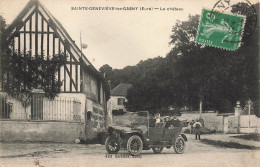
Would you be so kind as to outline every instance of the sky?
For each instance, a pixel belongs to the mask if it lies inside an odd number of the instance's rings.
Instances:
[[[39,0],[52,14],[55,18],[59,20],[64,27],[79,47],[80,45],[80,31],[81,33],[82,42],[89,46],[82,51],[95,68],[99,69],[102,65],[106,64],[110,65],[113,69],[121,69],[127,66],[131,66],[135,65],[142,60],[159,56],[164,57],[170,51],[172,46],[169,45],[172,28],[175,24],[177,20],[187,20],[189,15],[201,14],[202,8],[212,9],[218,0],[150,0],[131,0],[102,0],[98,1],[86,0]],[[30,0],[0,0],[0,13],[6,20],[7,24],[11,24],[14,19]],[[93,10],[98,7],[112,7],[116,8],[131,7],[138,10]],[[77,7],[87,7],[88,10],[71,10]],[[140,8],[151,8],[154,10],[140,10]],[[184,10],[170,10],[174,8],[181,8]]]

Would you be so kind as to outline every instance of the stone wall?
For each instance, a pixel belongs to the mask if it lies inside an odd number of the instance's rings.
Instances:
[[[82,123],[70,122],[48,122],[40,121],[42,122],[34,121],[13,121],[3,120],[5,121],[0,121],[0,140],[5,142],[20,141],[30,141],[37,142],[41,141],[48,142],[62,142],[71,143],[75,141],[75,139],[80,138],[84,139],[83,138],[85,137],[84,130],[84,126],[86,126]]]
[[[215,131],[219,132],[223,131],[223,119],[222,117],[218,117],[217,114],[218,113],[202,113],[202,117],[204,121],[204,124],[205,128],[212,130],[217,130]],[[190,121],[194,120],[195,122],[200,116],[200,114],[198,112],[194,113],[190,113],[186,112],[188,113],[181,113],[183,114],[179,117],[182,119],[185,119],[190,122]]]

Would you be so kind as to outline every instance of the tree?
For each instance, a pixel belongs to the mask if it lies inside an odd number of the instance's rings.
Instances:
[[[60,67],[64,65],[66,61],[66,57],[63,53],[58,55],[54,55],[50,58],[44,60],[44,56],[32,56],[29,52],[25,54],[14,52],[10,52],[9,54],[5,54],[3,58],[4,67],[3,72],[3,89],[8,92],[9,95],[15,97],[19,94],[30,94],[34,88],[41,88],[45,92],[45,96],[52,99],[60,92],[60,88],[62,84],[56,77],[57,72],[60,68]]]
[[[179,105],[189,105],[198,108],[198,99],[204,100],[204,109],[213,109],[222,112],[232,112],[236,100],[240,100],[244,101],[250,97],[256,99],[260,99],[256,96],[258,80],[257,74],[258,66],[258,42],[259,37],[258,30],[252,31],[251,23],[254,21],[255,11],[251,10],[253,8],[243,3],[238,4],[233,6],[232,12],[246,15],[249,20],[246,24],[245,27],[242,45],[238,50],[234,52],[217,49],[212,47],[202,46],[195,43],[194,40],[196,35],[198,24],[198,16],[189,16],[188,21],[181,22],[177,22],[173,29],[173,33],[170,44],[172,44],[173,48],[167,57],[176,60],[175,66],[176,76],[176,86],[179,97],[184,104],[179,103]],[[258,9],[259,4],[254,8]]]
[[[7,25],[5,20],[0,14],[0,64],[2,68],[4,65],[2,62],[4,52],[5,54],[8,48],[7,41],[6,33],[7,35],[6,29]],[[1,67],[0,70],[0,80],[2,84],[2,78],[3,76],[2,69]]]
[[[258,71],[259,53],[259,30],[251,26],[254,21],[256,12],[251,7],[243,3],[239,3],[236,5],[232,6],[232,12],[246,15],[248,20],[245,26],[244,34],[241,47],[235,51],[228,51],[212,47],[204,46],[196,43],[195,41],[199,20],[199,15],[189,16],[187,21],[179,21],[173,26],[170,44],[173,46],[172,50],[167,54],[165,58],[159,57],[139,62],[136,66],[129,66],[122,69],[113,69],[110,78],[115,87],[120,82],[132,83],[133,87],[130,89],[127,97],[128,99],[126,106],[129,110],[148,110],[153,111],[171,106],[178,108],[186,106],[194,110],[198,110],[199,106],[199,101],[203,100],[203,110],[213,110],[221,112],[233,112],[233,108],[239,99],[243,105],[250,98],[256,105],[259,104],[259,91],[258,87],[259,83]],[[258,10],[259,4],[257,4],[253,7]]]
[[[112,72],[113,68],[112,70],[112,66],[111,68],[108,64],[103,65],[102,68],[101,66],[99,70],[101,74],[103,74],[106,79],[109,78],[110,78],[110,76]]]

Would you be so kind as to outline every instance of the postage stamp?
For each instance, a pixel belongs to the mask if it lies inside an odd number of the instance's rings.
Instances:
[[[241,43],[242,36],[245,22],[246,21],[246,17],[241,15],[234,15],[225,13],[221,13],[217,11],[208,10],[206,9],[202,9],[201,19],[199,25],[196,38],[196,42],[200,44],[216,47],[221,48],[228,50],[233,50],[233,51],[238,49]]]

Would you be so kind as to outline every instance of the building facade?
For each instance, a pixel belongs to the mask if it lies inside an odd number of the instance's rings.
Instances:
[[[124,105],[125,101],[126,103],[127,97],[127,93],[128,89],[132,87],[132,84],[121,83],[111,90],[111,96],[107,103],[108,111],[109,118],[112,119],[112,112],[115,111],[123,112],[127,110],[125,109]]]
[[[105,128],[107,111],[107,101],[109,97],[109,86],[102,76],[93,66],[81,51],[58,20],[53,16],[39,0],[31,0],[8,28],[8,40],[12,51],[21,54],[29,53],[30,56],[39,57],[44,57],[44,59],[49,59],[54,55],[63,54],[67,56],[65,65],[61,66],[55,74],[56,80],[61,82],[61,92],[52,101],[44,96],[44,91],[37,86],[33,89],[32,94],[27,100],[26,106],[22,97],[15,97],[8,95],[5,91],[4,81],[8,79],[8,72],[1,75],[0,106],[0,140],[10,140],[59,141],[66,142],[75,140],[77,138],[88,139],[95,138],[95,133]],[[25,87],[27,85],[20,85]]]

